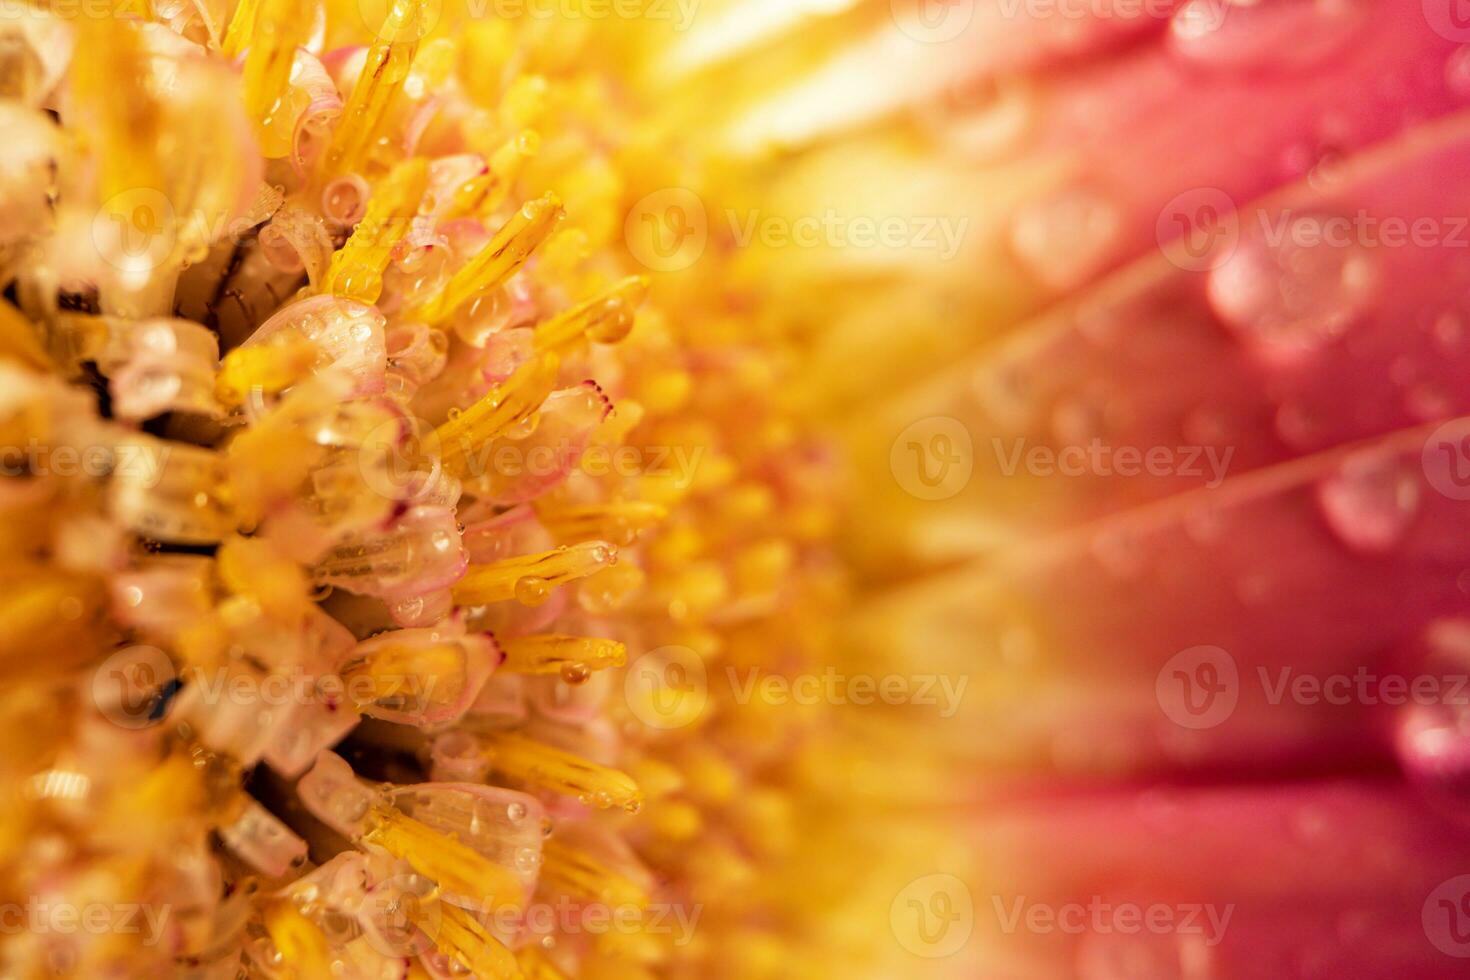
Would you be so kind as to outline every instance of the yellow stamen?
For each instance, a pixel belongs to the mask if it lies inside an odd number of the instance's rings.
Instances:
[[[503,203],[525,163],[539,148],[539,136],[534,130],[526,130],[509,139],[491,155],[486,172],[470,179],[457,189],[450,205],[445,214],[445,219],[489,214]]]
[[[641,806],[642,795],[636,783],[625,773],[587,760],[529,737],[513,733],[486,735],[491,768],[509,777],[562,794],[575,796],[584,804],[604,808],[619,806],[632,810]]]
[[[466,656],[460,646],[453,643],[427,644],[387,643],[376,648],[372,654],[342,668],[341,674],[353,702],[359,707],[375,704],[395,708],[408,704],[445,703],[461,694]]]
[[[325,291],[369,304],[377,302],[382,288],[382,276],[388,265],[394,245],[406,236],[426,189],[429,166],[424,158],[416,157],[398,166],[374,188],[364,216],[342,249],[334,253],[324,282]]]
[[[650,899],[641,886],[624,876],[616,873],[591,856],[552,837],[543,844],[541,881],[553,890],[572,896],[615,905],[630,905],[645,907]]]
[[[262,540],[232,536],[222,543],[216,554],[216,568],[220,581],[230,592],[249,597],[265,612],[284,622],[297,622],[309,613],[308,584],[300,565],[275,551]]]
[[[95,610],[106,608],[102,585],[89,577],[38,567],[16,566],[0,590],[0,656],[6,659],[8,669],[26,672],[47,672],[70,667],[96,656],[94,644],[98,641]],[[51,650],[47,657],[35,658],[36,650]]]
[[[300,335],[287,333],[267,342],[236,348],[223,358],[216,382],[216,398],[227,407],[239,406],[252,391],[268,394],[277,393],[297,383],[312,373],[319,351],[313,343]]]
[[[271,902],[264,911],[264,924],[275,948],[282,958],[286,976],[306,980],[310,978],[331,976],[335,958],[331,945],[321,930],[288,900]]]
[[[491,910],[503,907],[519,907],[522,900],[522,885],[514,874],[465,844],[405,815],[391,806],[379,806],[370,813],[364,842],[381,847],[396,857],[407,861],[418,873],[435,882],[445,891],[476,901],[482,909]]]
[[[278,156],[288,151],[294,120],[287,108],[290,92],[290,78],[297,48],[308,43],[312,19],[299,9],[298,0],[263,0],[255,14],[243,68],[243,96],[246,110],[264,144],[262,149],[266,156]]]
[[[648,277],[635,276],[627,278],[596,296],[539,324],[535,329],[535,345],[540,350],[558,350],[584,337],[600,343],[614,343],[626,336],[632,326],[635,311],[647,294]]]
[[[433,938],[438,949],[470,970],[473,975],[484,980],[511,980],[524,976],[514,954],[490,934],[471,912],[445,903],[441,905],[442,915]]]
[[[348,173],[361,171],[394,100],[411,70],[417,52],[421,19],[430,16],[430,11],[426,9],[431,0],[394,0],[375,41],[368,50],[363,69],[344,108],[342,119],[324,156],[319,182]]]
[[[593,637],[584,637],[556,634],[545,634],[519,637],[505,641],[502,646],[506,658],[499,668],[508,672],[534,674],[562,674],[568,678],[584,679],[589,671],[624,665],[626,661],[626,647],[617,641]]]
[[[543,402],[554,386],[559,362],[557,356],[548,354],[528,361],[509,378],[468,408],[456,414],[436,429],[434,435],[439,445],[443,466],[448,473],[460,479],[478,477],[486,472],[485,462],[476,452],[491,440],[531,415]]]
[[[526,605],[537,605],[548,597],[552,587],[585,577],[616,562],[616,548],[604,541],[592,541],[470,567],[464,577],[453,588],[453,598],[461,605],[480,605],[514,599]]]
[[[120,79],[143,79],[150,75],[149,57],[139,34],[131,23],[108,18],[82,17],[74,21],[75,38],[70,89],[80,125],[93,139],[93,157],[101,166],[100,196],[105,203],[126,192],[140,189],[165,190],[158,147],[170,145],[163,132],[164,119],[157,102],[142,84],[119,84]],[[117,201],[118,221],[131,221],[134,201],[129,197]]]
[[[239,0],[221,43],[222,52],[227,56],[232,58],[236,57],[250,45],[255,27],[257,14],[261,0]]]
[[[642,501],[614,501],[606,503],[563,507],[545,506],[537,508],[539,520],[557,537],[564,540],[585,540],[589,538],[602,538],[622,544],[631,543],[640,532],[656,525],[667,516],[669,510],[660,504]]]
[[[548,194],[522,206],[484,247],[453,275],[438,297],[411,313],[408,318],[436,325],[447,319],[463,304],[480,295],[486,294],[502,285],[519,269],[534,250],[552,231],[563,214],[562,202],[554,195]]]

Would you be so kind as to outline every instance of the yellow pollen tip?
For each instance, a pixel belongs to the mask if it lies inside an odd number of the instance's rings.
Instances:
[[[585,760],[573,754],[519,734],[503,733],[487,737],[491,768],[509,777],[560,793],[577,797],[584,804],[604,809],[619,806],[633,811],[642,805],[642,794],[633,779],[623,772]]]

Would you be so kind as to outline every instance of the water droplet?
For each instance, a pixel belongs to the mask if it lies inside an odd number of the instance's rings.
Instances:
[[[1081,445],[1103,434],[1103,421],[1102,414],[1097,407],[1081,400],[1070,399],[1060,402],[1054,409],[1052,415],[1052,431],[1058,441],[1067,445]]]
[[[1453,312],[1446,312],[1435,319],[1431,329],[1435,341],[1443,350],[1452,351],[1459,347],[1464,338],[1465,330],[1464,323],[1461,317]]]
[[[1470,44],[1455,50],[1446,61],[1444,75],[1446,85],[1450,93],[1460,98],[1470,100]]]
[[[1405,397],[1405,408],[1418,421],[1425,422],[1445,418],[1451,414],[1453,402],[1450,393],[1437,384],[1427,382],[1413,386]]]
[[[516,600],[525,606],[536,606],[546,601],[550,594],[550,588],[545,579],[535,576],[523,576],[516,581],[513,588]]]
[[[1226,524],[1222,508],[1209,504],[1203,504],[1191,508],[1184,513],[1183,526],[1187,535],[1195,542],[1201,544],[1211,543],[1220,539]]]
[[[1305,406],[1297,402],[1289,402],[1279,407],[1274,418],[1274,427],[1278,435],[1288,447],[1298,449],[1315,448],[1321,437],[1321,427],[1316,415]]]
[[[1245,3],[1226,0],[1190,0],[1171,18],[1168,47],[1178,58],[1199,69],[1236,71],[1248,69],[1298,70],[1318,64],[1346,45],[1367,22],[1370,7],[1361,0],[1277,0],[1261,3]]]
[[[585,682],[590,676],[591,672],[587,665],[582,663],[570,663],[562,666],[560,673],[561,681],[571,685],[579,685]]]
[[[518,801],[514,801],[506,805],[506,811],[507,817],[514,823],[524,819],[527,814],[528,810],[525,804]]]
[[[972,393],[980,410],[1002,428],[1015,430],[1029,427],[1036,406],[1030,373],[1020,364],[1003,364],[998,366],[987,366],[976,373],[972,382]]]
[[[1385,552],[1402,540],[1418,509],[1421,489],[1417,477],[1398,457],[1376,453],[1362,453],[1346,458],[1335,472],[1317,485],[1317,500],[1327,523],[1337,537],[1354,550],[1367,553]]]
[[[1437,703],[1407,704],[1400,713],[1395,738],[1395,747],[1400,763],[1410,778],[1435,791],[1460,800],[1470,796],[1470,713],[1465,705]]]
[[[1242,341],[1275,358],[1289,358],[1318,349],[1343,334],[1368,304],[1377,276],[1371,253],[1355,239],[1352,221],[1320,215],[1298,215],[1274,227],[1244,236],[1233,254],[1208,274],[1207,291],[1211,306],[1224,325]]]
[[[1224,412],[1208,408],[1197,408],[1187,414],[1181,424],[1181,430],[1185,438],[1193,446],[1215,446],[1224,444],[1229,438],[1231,431],[1230,420]]]
[[[1122,226],[1122,214],[1113,203],[1095,191],[1074,189],[1025,207],[1016,217],[1011,234],[1012,249],[1030,274],[1042,285],[1057,290],[1068,290],[1083,284],[1107,265]]]
[[[1141,571],[1143,561],[1136,535],[1128,528],[1111,528],[1099,532],[1092,540],[1090,550],[1095,560],[1108,572],[1119,577],[1134,577]]]

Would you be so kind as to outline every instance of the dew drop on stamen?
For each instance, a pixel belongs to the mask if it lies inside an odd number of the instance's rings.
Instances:
[[[536,606],[546,601],[550,594],[550,587],[544,579],[536,576],[523,576],[514,583],[514,595],[516,600],[523,605],[530,606]]]

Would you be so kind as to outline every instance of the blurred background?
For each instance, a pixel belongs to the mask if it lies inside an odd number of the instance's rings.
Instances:
[[[945,826],[907,883],[886,883],[906,975],[1103,979],[1470,976],[1467,671],[1470,667],[1470,357],[1467,337],[1470,20],[1451,0],[1137,0],[895,0],[891,3],[735,4],[708,10],[671,48],[672,77],[698,79],[678,117],[727,162],[685,217],[672,200],[645,199],[665,231],[696,226],[704,250],[725,254],[735,281],[763,280],[800,349],[801,375],[782,396],[838,438],[851,482],[838,540],[859,596],[839,631],[838,668],[893,679],[894,702],[875,710],[917,736],[934,778],[901,761],[890,776],[924,828]],[[738,92],[730,108],[705,95]]]

